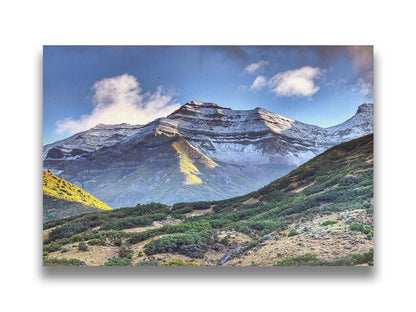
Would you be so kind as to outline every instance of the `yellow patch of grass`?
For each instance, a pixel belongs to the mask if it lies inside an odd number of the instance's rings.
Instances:
[[[200,172],[196,166],[194,165],[193,160],[190,156],[190,154],[186,148],[181,144],[178,142],[174,142],[172,145],[178,153],[179,159],[180,170],[185,174],[185,179],[184,184],[202,184],[202,180],[198,177],[196,175],[200,174]]]
[[[218,164],[191,145],[183,141],[179,140],[172,144],[179,156],[181,172],[185,173],[185,179],[184,184],[202,184],[202,179],[197,176],[201,173],[195,165],[196,160],[200,164],[205,166],[210,169],[220,166]]]
[[[202,179],[198,177],[197,176],[192,174],[188,174],[187,176],[186,174],[186,178],[184,184],[190,185],[193,184],[202,184]]]
[[[93,196],[80,188],[70,183],[63,179],[56,176],[49,172],[43,171],[43,193],[46,195],[69,201],[77,202],[104,210],[111,210],[113,209]]]

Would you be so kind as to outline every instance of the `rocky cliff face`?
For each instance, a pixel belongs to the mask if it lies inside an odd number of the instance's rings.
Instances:
[[[373,132],[373,104],[364,104],[359,107],[356,115],[340,125],[328,128],[305,124],[260,108],[252,110],[232,110],[213,103],[205,103],[198,101],[191,101],[167,117],[158,119],[144,126],[118,125],[100,125],[64,140],[44,146],[44,168],[49,169],[71,182],[76,184],[113,207],[120,207],[155,201],[171,204],[175,202],[184,201],[215,200],[244,194],[256,189],[285,174],[334,145]]]

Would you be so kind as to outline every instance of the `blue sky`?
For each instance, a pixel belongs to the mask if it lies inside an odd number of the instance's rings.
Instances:
[[[360,104],[373,101],[373,48],[366,46],[263,46],[68,46],[45,46],[43,54],[43,102],[43,143],[47,144],[92,127],[99,123],[145,123],[168,114],[190,100],[200,100],[235,109],[251,109],[258,107],[307,123],[328,127],[344,121],[353,115]]]

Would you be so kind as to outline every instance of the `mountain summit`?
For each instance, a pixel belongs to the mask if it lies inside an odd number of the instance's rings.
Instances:
[[[48,169],[82,188],[113,207],[130,206],[154,201],[170,204],[181,201],[215,200],[244,194],[254,190],[282,176],[317,155],[335,145],[373,132],[373,104],[364,104],[359,107],[356,114],[345,122],[334,127],[324,128],[307,124],[258,108],[251,110],[234,110],[220,106],[214,103],[206,103],[199,101],[190,101],[165,118],[159,118],[145,125],[101,125],[63,140],[44,146],[44,168]]]

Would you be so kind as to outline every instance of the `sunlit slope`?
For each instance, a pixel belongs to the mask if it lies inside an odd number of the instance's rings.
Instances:
[[[197,167],[193,164],[196,162],[210,169],[212,169],[219,166],[216,163],[193,147],[190,144],[183,140],[177,140],[172,145],[178,153],[180,169],[185,176],[184,184],[202,184],[203,182],[201,178],[197,176],[201,174]]]
[[[44,221],[49,220],[57,219],[82,213],[106,210],[111,210],[113,209],[80,188],[70,183],[63,179],[56,176],[49,172],[43,171],[43,199]]]

